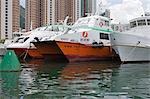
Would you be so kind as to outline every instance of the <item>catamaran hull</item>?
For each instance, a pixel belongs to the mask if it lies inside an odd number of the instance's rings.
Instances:
[[[66,42],[54,41],[43,41],[45,42],[40,42],[36,43],[36,41],[34,44],[38,50],[45,58],[47,57],[51,57],[51,59],[58,60],[56,59],[62,60],[60,59],[65,59],[69,61],[69,62],[82,61],[86,61],[103,60],[108,60],[112,59],[113,54],[112,50],[110,46],[97,47],[89,46],[83,44],[77,43]]]
[[[8,48],[6,49],[13,50],[14,50],[16,54],[19,58],[24,58],[25,56],[26,55],[30,57],[31,58],[36,59],[43,58],[43,56],[36,50],[38,49],[34,49],[20,48]]]
[[[9,50],[14,50],[16,54],[19,58],[24,56],[27,50],[27,48],[6,48]]]
[[[28,49],[28,54],[31,58],[36,59],[43,59],[44,58],[43,55],[41,55],[39,51],[35,48],[33,49]]]

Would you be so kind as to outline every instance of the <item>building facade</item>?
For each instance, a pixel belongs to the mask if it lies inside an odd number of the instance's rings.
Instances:
[[[79,18],[85,16],[86,13],[95,13],[96,9],[96,0],[26,0],[26,31],[31,31],[29,30],[34,29],[41,26],[49,24],[55,24],[62,23],[66,16],[69,16],[69,23],[73,23]]]
[[[95,14],[96,12],[97,5],[96,7],[97,0],[83,0],[79,1],[81,2],[81,9],[80,7],[81,12],[81,16],[87,16],[89,14]]]
[[[13,32],[19,32],[19,27],[20,11],[20,5],[19,0],[0,0],[0,39],[11,39],[13,36]]]
[[[26,4],[25,15],[25,27],[26,31],[29,31],[40,26],[41,26],[40,21],[41,21],[40,12],[40,0],[26,0]]]
[[[69,18],[69,22],[73,23],[79,18],[84,16],[88,13],[90,13],[94,14],[96,11],[96,1],[98,0],[48,0],[47,7],[48,11],[47,9],[48,13],[48,17],[47,17],[49,21],[48,23],[53,24],[58,23],[64,20],[66,16],[67,16],[71,17]]]

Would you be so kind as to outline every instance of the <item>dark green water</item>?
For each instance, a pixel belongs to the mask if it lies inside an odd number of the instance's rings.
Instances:
[[[150,63],[126,64],[120,65],[119,63],[109,62],[95,62],[73,63],[67,63],[69,64],[61,63],[44,63],[41,61],[30,61],[32,62],[24,63],[22,64],[23,70],[20,72],[1,72],[0,75],[0,99],[150,99]]]

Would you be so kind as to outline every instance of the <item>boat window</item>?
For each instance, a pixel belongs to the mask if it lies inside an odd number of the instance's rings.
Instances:
[[[34,40],[36,40],[38,43],[40,41],[38,37],[35,37]]]
[[[132,21],[134,22],[130,22],[130,26],[131,28],[136,27],[136,21]]]
[[[23,39],[25,38],[19,38],[14,42],[17,43],[23,43]]]
[[[105,25],[108,26],[109,26],[109,21],[105,21]]]
[[[59,31],[59,30],[58,26],[54,26],[53,29],[53,31]]]
[[[24,42],[30,38],[28,37],[27,36],[24,40]]]
[[[104,39],[109,40],[109,35],[104,33],[100,33],[100,39]]]
[[[74,25],[76,26],[76,25],[80,26],[81,25],[86,25],[90,22],[90,18],[84,18],[86,19],[81,19],[77,21]]]
[[[147,22],[149,26],[150,24],[150,19],[147,19]]]
[[[49,26],[45,29],[48,31],[52,31],[52,26]]]
[[[146,23],[145,20],[138,20],[137,23],[138,21],[138,26],[142,26],[147,24]]]
[[[63,31],[62,32],[64,31],[64,27],[59,27],[59,31]]]

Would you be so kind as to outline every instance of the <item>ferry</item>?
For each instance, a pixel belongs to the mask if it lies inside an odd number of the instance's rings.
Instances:
[[[51,37],[62,34],[64,30],[64,29],[63,25],[49,25],[51,26],[46,26],[37,28],[34,30],[30,31],[19,37],[14,39],[12,43],[7,46],[7,50],[8,49],[14,50],[18,57],[22,57],[22,58],[28,55],[29,56],[33,58],[43,58],[43,56],[38,52],[36,48],[31,42],[35,41],[34,42],[45,40],[50,39],[51,39]]]
[[[67,62],[82,61],[104,60],[112,59],[112,56],[114,56],[114,53],[111,46],[110,39],[110,33],[112,33],[112,30],[110,26],[110,18],[108,17],[102,16],[102,14],[95,14],[95,15],[79,18],[75,23],[69,30],[68,32],[59,36],[58,36],[53,40],[38,42],[33,42],[37,49],[46,59],[59,60],[67,60]]]
[[[146,61],[150,61],[150,14],[146,13],[145,16],[140,16],[142,17],[135,18],[130,21],[130,25],[131,29],[127,31],[122,32],[118,32],[112,33],[111,38],[112,43],[112,47],[114,48],[116,52],[119,56],[122,62],[137,62]]]

